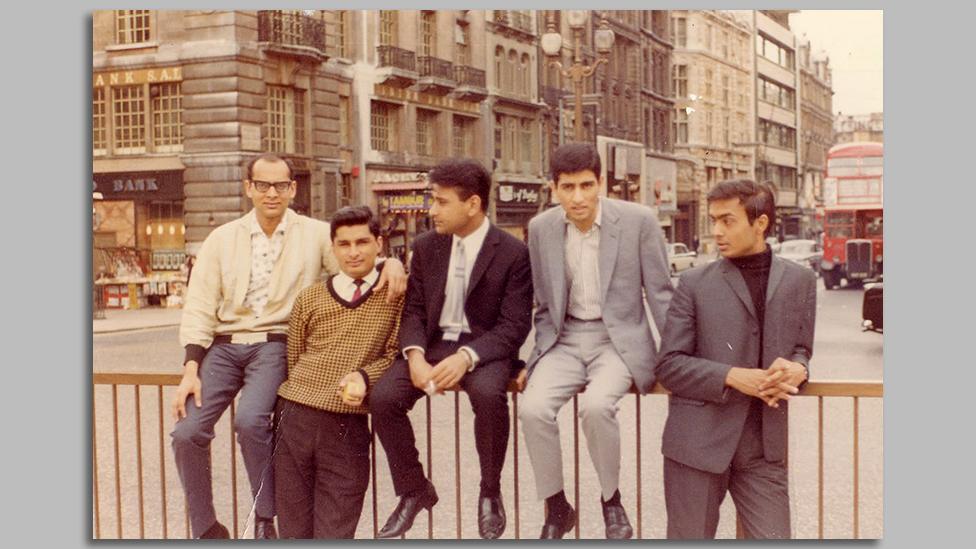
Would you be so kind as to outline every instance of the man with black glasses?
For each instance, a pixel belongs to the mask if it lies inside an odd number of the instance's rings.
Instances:
[[[213,500],[209,445],[214,436],[214,425],[239,392],[240,396],[234,423],[255,502],[254,538],[262,539],[277,538],[273,522],[275,492],[271,465],[272,447],[272,415],[278,388],[286,376],[286,345],[289,315],[299,291],[320,280],[323,270],[335,275],[339,269],[331,249],[330,224],[302,216],[287,207],[297,191],[290,163],[275,155],[262,155],[249,162],[243,189],[255,208],[241,218],[216,228],[201,245],[187,293],[180,330],[180,342],[185,348],[184,374],[171,407],[177,422],[172,435],[175,461],[186,496],[193,538],[229,538],[227,528],[217,521]],[[376,288],[386,287],[386,299],[392,303],[406,291],[406,277],[401,262],[387,259]]]

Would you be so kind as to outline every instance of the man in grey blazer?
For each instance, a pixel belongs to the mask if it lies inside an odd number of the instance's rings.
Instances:
[[[576,523],[576,514],[563,492],[563,471],[559,429],[556,420],[559,409],[580,390],[579,413],[588,448],[601,485],[603,512],[608,539],[630,539],[633,531],[620,500],[618,488],[620,461],[620,435],[616,415],[618,402],[634,384],[643,393],[654,386],[655,347],[645,302],[657,326],[663,326],[672,292],[663,233],[651,209],[638,204],[601,197],[600,158],[594,145],[566,144],[555,151],[551,164],[552,192],[561,205],[534,217],[529,224],[529,248],[535,300],[535,346],[527,363],[528,381],[519,409],[527,448],[535,475],[538,498],[546,500],[546,518],[540,538],[561,538]]]
[[[787,469],[787,401],[806,381],[813,344],[816,303],[815,276],[811,270],[773,255],[764,240],[775,219],[775,198],[770,188],[748,180],[721,181],[708,195],[709,215],[722,259],[683,273],[668,312],[657,370],[659,382],[672,392],[662,441],[668,539],[714,538],[725,493],[730,491],[747,538],[789,538],[791,534]]]

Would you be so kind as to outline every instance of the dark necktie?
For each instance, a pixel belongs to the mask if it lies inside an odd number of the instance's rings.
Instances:
[[[361,286],[366,282],[362,279],[356,279],[352,282],[356,285],[355,291],[352,297],[352,302],[358,301],[362,297]]]

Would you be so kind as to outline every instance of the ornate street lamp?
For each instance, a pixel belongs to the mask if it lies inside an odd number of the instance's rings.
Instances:
[[[575,141],[583,141],[582,112],[583,81],[588,77],[592,75],[597,67],[602,63],[608,62],[608,55],[612,49],[615,39],[614,33],[609,27],[605,15],[601,12],[600,28],[594,32],[594,43],[596,51],[601,55],[591,66],[584,63],[581,56],[582,36],[588,17],[588,10],[567,10],[567,20],[574,35],[574,53],[573,64],[564,70],[562,62],[558,58],[562,48],[563,37],[556,31],[555,22],[551,17],[548,18],[547,31],[541,38],[541,47],[549,59],[549,64],[556,67],[564,77],[572,79],[574,85],[575,105],[574,123]]]

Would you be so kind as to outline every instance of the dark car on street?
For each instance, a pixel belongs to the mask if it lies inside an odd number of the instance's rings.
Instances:
[[[878,282],[868,283],[864,284],[864,293],[862,305],[862,324],[864,331],[874,331],[879,333],[883,333],[883,282],[879,280]]]

